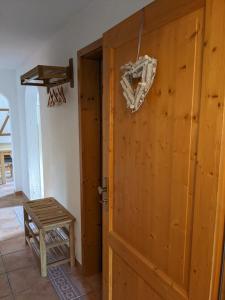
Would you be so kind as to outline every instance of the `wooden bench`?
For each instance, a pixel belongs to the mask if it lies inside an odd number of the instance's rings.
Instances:
[[[29,201],[24,204],[24,219],[25,237],[26,241],[32,249],[35,254],[39,259],[42,278],[47,276],[47,266],[55,266],[69,262],[72,268],[75,263],[74,225],[76,219],[60,204],[53,198],[46,198],[41,200]],[[60,259],[58,259],[57,254]]]

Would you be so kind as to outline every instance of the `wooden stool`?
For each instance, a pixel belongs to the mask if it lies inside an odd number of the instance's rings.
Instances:
[[[39,259],[42,278],[47,276],[47,266],[54,266],[70,262],[72,268],[75,264],[75,254],[74,231],[75,218],[60,204],[53,198],[46,198],[44,199],[31,201],[24,203],[24,219],[25,237],[26,241]],[[64,255],[67,257],[53,262],[48,262],[47,253],[53,249],[63,249],[67,248],[69,255]],[[51,242],[46,237],[52,233]]]

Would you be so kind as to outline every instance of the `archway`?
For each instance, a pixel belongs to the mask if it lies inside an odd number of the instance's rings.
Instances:
[[[14,184],[13,168],[12,147],[11,125],[10,116],[10,108],[8,99],[4,96],[5,95],[0,94],[0,197],[13,193],[15,189]]]
[[[37,87],[27,87],[25,95],[25,105],[26,127],[27,149],[28,168],[29,194],[30,199],[35,199],[42,198],[44,194],[43,177],[43,169],[42,150],[41,127],[40,116],[40,112],[39,93]]]

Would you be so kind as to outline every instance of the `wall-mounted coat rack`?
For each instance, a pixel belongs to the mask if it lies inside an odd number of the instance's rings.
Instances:
[[[29,71],[23,75],[21,77],[21,85],[34,86],[47,87],[47,91],[49,92],[50,88],[65,84],[66,83],[70,83],[70,87],[73,88],[74,86],[73,65],[73,58],[69,59],[69,64],[67,67],[53,66],[39,65]]]

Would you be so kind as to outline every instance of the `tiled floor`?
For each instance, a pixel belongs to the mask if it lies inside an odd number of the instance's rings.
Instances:
[[[8,180],[6,184],[0,185],[0,197],[2,197],[6,196],[10,194],[13,194],[15,189],[14,187],[14,183],[13,180]]]
[[[22,196],[10,196],[0,198],[0,300],[10,300],[14,299],[19,300],[50,300],[59,299],[49,279],[47,278],[41,278],[40,273],[32,253],[28,246],[25,246],[23,229],[22,229],[15,215],[13,206],[21,205],[24,200]],[[101,279],[99,274],[91,277],[85,277],[81,275],[77,268],[72,269],[67,265],[63,267],[65,272],[70,278],[73,283],[78,289],[80,294],[75,300],[101,300]]]

